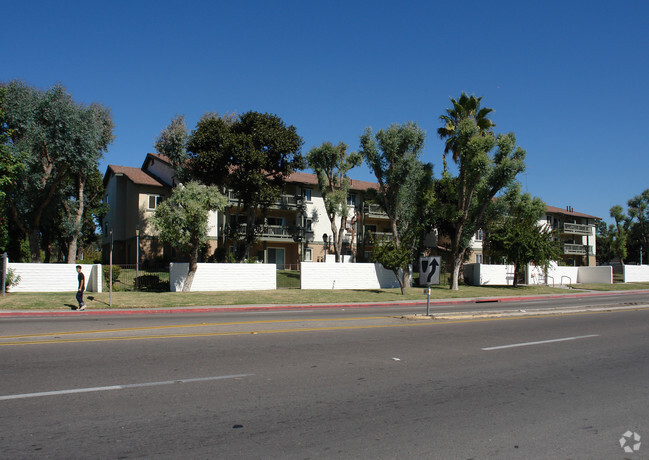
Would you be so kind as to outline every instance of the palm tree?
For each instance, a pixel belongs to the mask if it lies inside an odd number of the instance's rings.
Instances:
[[[457,130],[460,123],[463,119],[473,118],[481,132],[486,132],[492,129],[496,125],[486,116],[494,110],[490,108],[480,108],[480,102],[482,97],[469,96],[463,91],[458,100],[451,98],[453,108],[446,109],[446,114],[439,117],[444,123],[444,126],[439,128],[437,132],[441,139],[447,138],[443,156],[444,170],[446,172],[446,155],[450,150],[453,154],[453,160],[457,163],[459,159],[459,152],[457,148]]]

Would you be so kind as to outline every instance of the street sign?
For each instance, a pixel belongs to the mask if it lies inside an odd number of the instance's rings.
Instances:
[[[440,285],[441,256],[421,256],[419,260],[419,274],[420,272],[419,282],[420,286]]]

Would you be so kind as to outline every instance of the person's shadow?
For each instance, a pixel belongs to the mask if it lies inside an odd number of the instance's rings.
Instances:
[[[78,306],[76,305],[68,304],[64,304],[64,306],[68,307],[72,310],[78,310]]]

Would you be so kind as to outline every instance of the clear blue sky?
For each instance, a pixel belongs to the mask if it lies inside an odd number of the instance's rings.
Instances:
[[[352,150],[358,149],[360,133],[368,126],[378,129],[413,119],[428,133],[423,159],[434,164],[435,176],[440,177],[443,144],[436,134],[441,114],[462,91],[483,97],[483,105],[496,109],[492,116],[499,132],[515,132],[519,143],[527,152],[527,171],[519,177],[524,189],[556,207],[572,206],[575,210],[609,219],[609,208],[649,188],[649,1],[554,1],[536,2],[330,1],[239,1],[235,2],[157,1],[58,2],[25,0],[4,8],[0,37],[3,47],[0,80],[20,79],[43,90],[60,81],[79,103],[99,102],[111,108],[117,137],[100,165],[103,173],[108,164],[140,166],[156,137],[175,114],[185,114],[190,130],[205,111],[242,113],[249,110],[276,113],[305,139],[304,152],[323,141],[346,142]],[[353,179],[373,180],[367,167],[352,170]]]

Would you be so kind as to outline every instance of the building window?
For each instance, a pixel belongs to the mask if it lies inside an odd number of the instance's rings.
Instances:
[[[309,261],[309,262],[313,260],[312,257],[312,249],[310,248],[305,248],[304,259],[305,261]]]
[[[312,201],[312,190],[307,188],[303,188],[302,191],[303,196],[307,203]]]
[[[475,263],[482,264],[483,262],[483,255],[481,254],[476,254],[475,257]]]
[[[349,194],[347,198],[347,204],[350,206],[356,206],[357,204],[357,195],[355,194]]]
[[[158,195],[148,195],[148,210],[155,210],[157,207],[162,201],[162,196]]]
[[[484,237],[484,233],[482,229],[478,229],[475,235],[475,240],[478,241],[483,241]]]
[[[311,219],[307,219],[306,222],[306,230],[307,232],[311,232],[313,231],[312,226],[312,221]]]

